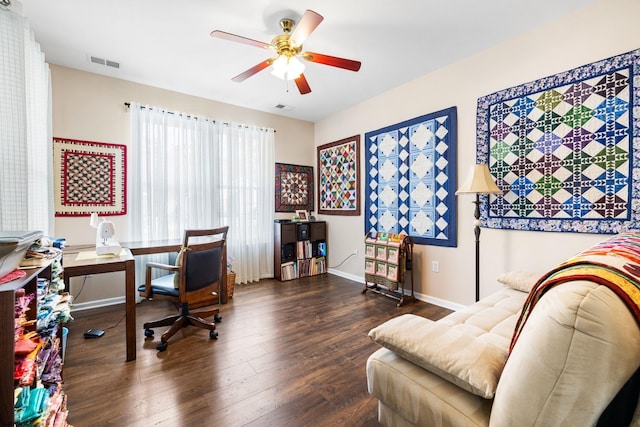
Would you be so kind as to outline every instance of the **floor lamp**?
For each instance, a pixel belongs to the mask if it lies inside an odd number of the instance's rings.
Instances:
[[[481,224],[480,217],[480,194],[494,194],[503,192],[497,186],[492,177],[487,164],[477,164],[472,166],[465,180],[456,192],[456,195],[461,194],[476,194],[474,217],[475,215],[474,226],[474,230],[476,247],[475,262],[476,263],[475,280],[476,301],[479,301],[480,293],[480,280],[479,276],[480,262],[480,228]]]

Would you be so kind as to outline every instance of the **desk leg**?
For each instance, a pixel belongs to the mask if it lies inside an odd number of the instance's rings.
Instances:
[[[136,307],[135,284],[135,263],[133,259],[125,262],[126,286],[125,296],[126,304],[126,360],[131,361],[136,359]]]

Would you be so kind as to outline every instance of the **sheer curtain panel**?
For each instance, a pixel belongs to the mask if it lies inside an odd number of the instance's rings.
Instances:
[[[181,239],[186,228],[206,228],[229,225],[228,252],[239,282],[253,282],[265,277],[273,277],[274,162],[274,130],[231,123],[223,123],[214,120],[164,111],[155,107],[130,104],[131,124],[131,142],[128,172],[129,240]]]
[[[53,231],[53,209],[51,111],[49,68],[27,22],[20,14],[8,7],[0,7],[0,101],[0,141],[2,145],[0,152],[0,230],[8,231],[27,230],[40,230],[49,236]]]

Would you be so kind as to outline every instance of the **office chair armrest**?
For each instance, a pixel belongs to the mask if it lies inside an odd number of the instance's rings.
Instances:
[[[160,269],[168,271],[178,271],[180,270],[180,266],[165,264],[153,262],[148,262],[146,265],[147,269],[157,268]]]
[[[143,297],[148,299],[152,297],[151,285],[152,281],[152,269],[154,268],[169,271],[179,271],[181,267],[179,266],[159,263],[153,262],[148,262],[146,265],[146,269],[144,291],[140,292]]]

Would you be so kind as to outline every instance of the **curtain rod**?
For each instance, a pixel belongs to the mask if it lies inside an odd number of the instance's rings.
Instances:
[[[161,111],[165,112],[169,114],[176,114],[180,116],[184,115],[181,113],[174,113],[176,112],[169,111],[162,109]],[[193,118],[196,120],[200,119],[197,116],[185,115],[184,116],[188,118]],[[216,124],[216,120],[212,119],[202,118],[207,121],[211,121]],[[128,108],[130,108],[130,102],[124,102],[124,105]],[[239,127],[251,128],[247,125],[238,124]],[[232,123],[226,122],[219,122],[222,124],[227,126],[231,124]],[[259,129],[264,131],[268,131],[271,129],[259,127]],[[145,109],[148,107],[141,105],[140,108]],[[273,132],[276,133],[276,129],[273,129]],[[152,108],[150,107],[150,109],[154,109]]]

